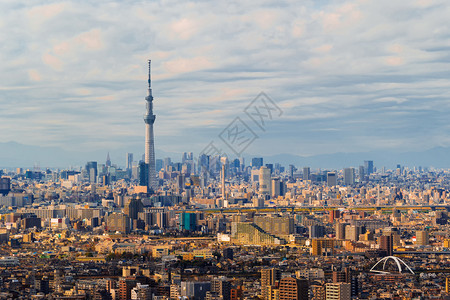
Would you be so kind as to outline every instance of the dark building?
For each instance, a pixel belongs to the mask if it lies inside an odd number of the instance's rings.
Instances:
[[[94,183],[96,182],[97,174],[98,174],[97,167],[97,162],[93,161],[87,163],[85,168],[89,179],[89,182]]]
[[[216,293],[220,296],[221,296],[223,300],[230,300],[231,298],[231,282],[221,278],[218,279],[213,279],[211,282],[211,292]]]
[[[260,169],[263,165],[263,158],[261,157],[262,158],[258,158],[254,157],[256,158],[252,158],[252,160],[251,164],[252,168]]]
[[[110,231],[118,231],[124,233],[128,233],[130,232],[130,228],[131,220],[128,216],[122,213],[111,213],[107,218],[107,230]]]
[[[307,280],[303,279],[299,279],[292,277],[286,277],[280,280],[279,289],[279,300],[309,300],[309,285]]]
[[[142,202],[140,199],[132,198],[134,199],[130,199],[124,208],[124,213],[130,218],[133,220],[134,220],[138,219],[138,215],[139,213],[144,211],[144,207]]]
[[[380,245],[379,249],[382,250],[386,251],[386,255],[388,256],[392,256],[393,254],[393,236],[391,235],[384,235],[380,237]]]
[[[11,188],[11,179],[7,177],[4,177],[0,178],[0,194],[4,195],[4,196],[8,194],[10,192]]]
[[[273,286],[274,286],[276,282],[280,280],[281,276],[281,273],[279,269],[273,268],[270,268],[266,269],[262,269],[261,272],[261,291],[263,298],[264,299],[268,299],[268,287]]]
[[[197,215],[194,213],[180,213],[180,230],[195,231],[197,227]]]
[[[224,248],[223,251],[223,257],[224,259],[228,259],[233,260],[234,256],[233,248]]]
[[[131,291],[137,284],[136,280],[133,279],[123,278],[120,280],[119,281],[119,300],[126,300],[131,299]]]
[[[373,161],[369,160],[365,161],[364,162],[364,170],[366,175],[369,175],[373,173],[374,172]]]
[[[49,294],[50,290],[50,282],[47,276],[45,276],[40,279],[36,279],[35,282],[35,287],[36,291],[46,294]]]
[[[41,218],[37,218],[34,214],[34,216],[26,217],[22,219],[20,224],[22,229],[26,229],[35,227],[38,229],[42,228],[41,227]]]
[[[139,161],[138,169],[139,185],[142,186],[147,186],[148,180],[148,166],[145,162],[141,161],[140,163]]]

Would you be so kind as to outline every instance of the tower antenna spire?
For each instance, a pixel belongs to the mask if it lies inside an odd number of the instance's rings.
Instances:
[[[149,58],[148,63],[148,83],[150,90],[151,88],[151,61]]]

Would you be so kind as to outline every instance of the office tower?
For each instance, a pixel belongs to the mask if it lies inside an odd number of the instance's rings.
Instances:
[[[230,300],[231,296],[231,282],[223,278],[216,278],[211,281],[211,292],[216,293],[217,293],[219,297],[220,295],[222,300]]]
[[[332,223],[337,219],[341,218],[340,217],[340,211],[338,210],[330,210],[329,213],[329,222]]]
[[[425,246],[429,244],[429,232],[426,230],[422,230],[420,231],[416,231],[416,245],[419,246]]]
[[[364,162],[364,168],[365,174],[369,176],[371,174],[374,172],[373,161],[369,160],[365,161]]]
[[[359,166],[359,182],[363,182],[365,179],[365,173],[364,166]]]
[[[382,250],[386,251],[386,255],[388,256],[392,256],[393,254],[393,237],[390,233],[389,235],[382,235],[380,238],[380,244],[379,249]]]
[[[254,223],[260,228],[266,232],[273,235],[278,236],[284,236],[289,235],[294,233],[295,228],[294,219],[290,217],[283,217],[275,216],[277,217],[265,216],[254,216]]]
[[[109,152],[108,151],[105,165],[107,167],[111,167],[111,161]]]
[[[304,279],[298,279],[294,277],[285,277],[280,280],[279,289],[279,300],[309,300],[309,287],[308,280]]]
[[[194,213],[180,213],[180,230],[195,231],[197,226],[197,215]]]
[[[337,182],[336,173],[332,172],[328,172],[327,175],[327,185],[328,187],[332,187],[336,186]]]
[[[265,166],[269,169],[271,174],[273,174],[274,170],[274,168],[273,164],[265,164]]]
[[[281,273],[279,269],[273,268],[268,268],[266,269],[261,269],[261,291],[263,299],[268,300],[269,298],[268,291],[268,287],[276,285],[274,284],[281,279]]]
[[[89,182],[94,183],[96,182],[97,174],[97,162],[93,161],[87,163],[85,168],[88,176]]]
[[[304,167],[303,170],[303,180],[310,180],[310,167]]]
[[[138,173],[139,185],[142,186],[147,186],[148,182],[148,166],[145,162],[141,161],[138,166]]]
[[[309,238],[320,238],[324,237],[325,233],[325,229],[324,226],[316,224],[314,225],[309,226]]]
[[[348,186],[349,185],[353,185],[355,182],[355,169],[353,168],[345,168],[344,171],[344,185]]]
[[[281,195],[281,189],[280,182],[280,178],[272,178],[271,185],[271,196],[274,198],[276,198]]]
[[[351,298],[351,284],[349,283],[340,282],[338,283],[327,283],[326,286],[326,300],[350,300]]]
[[[114,212],[107,217],[107,230],[110,231],[118,231],[124,233],[129,233],[130,231],[130,227],[131,219],[126,215],[122,213],[116,213]]]
[[[329,256],[334,254],[334,250],[335,242],[333,239],[327,239],[321,238],[323,239],[312,239],[311,242],[311,255],[318,256]]]
[[[181,298],[186,297],[189,299],[198,300],[202,300],[206,298],[206,293],[211,290],[211,283],[209,282],[187,281],[184,281],[182,282],[181,283]]]
[[[252,158],[252,164],[251,162],[252,168],[260,169],[263,165],[263,158]]]
[[[170,157],[166,157],[165,159],[164,157],[164,167],[165,171],[168,171],[168,167],[172,165],[171,159]]]
[[[0,179],[0,194],[4,195],[5,196],[10,192],[11,188],[11,179],[8,177],[3,177],[1,178]]]
[[[240,164],[241,171],[240,169],[241,172],[245,167],[245,159],[242,157],[239,158]]]
[[[346,238],[345,231],[345,229],[348,224],[346,223],[336,223],[335,227],[336,235],[336,239],[340,239],[342,240]]]
[[[221,184],[222,194],[222,198],[225,199],[225,165],[222,165],[221,174]]]
[[[132,172],[131,171],[133,164],[133,153],[126,153],[126,169],[128,172]]]
[[[143,212],[144,208],[142,201],[140,199],[132,198],[125,204],[124,212],[127,216],[133,220],[139,219],[138,218],[138,214],[139,212]]]
[[[155,164],[155,168],[158,173],[162,168],[163,170],[163,160],[161,159],[156,159]]]
[[[118,299],[121,300],[126,300],[131,299],[131,292],[133,288],[137,285],[137,281],[133,279],[121,278],[119,281],[119,295]]]
[[[345,238],[353,241],[358,241],[359,239],[359,235],[364,231],[362,227],[360,226],[352,225],[350,226],[346,226],[345,231]]]
[[[289,178],[293,178],[294,177],[295,167],[294,165],[289,165],[288,168],[288,174]]]
[[[148,180],[147,187],[155,192],[157,188],[155,159],[154,140],[153,125],[157,116],[153,114],[153,100],[151,84],[151,59],[148,62],[149,69],[148,80],[148,94],[146,98],[146,114],[144,117],[144,121],[146,125],[145,146],[145,162],[148,166]]]
[[[270,169],[264,166],[261,166],[259,174],[260,194],[266,195],[270,195],[271,193],[271,180]]]

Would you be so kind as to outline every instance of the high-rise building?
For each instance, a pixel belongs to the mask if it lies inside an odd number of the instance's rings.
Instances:
[[[118,231],[124,233],[129,233],[130,231],[130,227],[131,219],[126,215],[122,213],[116,213],[114,212],[107,217],[107,230],[110,231]]]
[[[106,160],[105,165],[107,167],[111,167],[112,164],[111,163],[110,155],[108,151]]]
[[[299,279],[289,276],[284,278],[280,280],[279,289],[279,300],[309,300],[309,285],[307,279]]]
[[[133,164],[133,153],[126,153],[126,169],[128,172],[132,172],[131,171]]]
[[[197,215],[194,213],[180,213],[180,230],[195,231],[197,226]]]
[[[225,199],[225,192],[226,194],[225,185],[225,164],[222,165],[221,174],[221,186],[222,194],[222,198]]]
[[[386,251],[387,256],[392,256],[393,254],[393,238],[392,234],[388,234],[390,235],[382,235],[380,238],[380,245],[379,249],[382,250]]]
[[[8,177],[3,177],[1,178],[0,179],[0,194],[5,195],[6,195],[10,192],[11,188],[11,179]]]
[[[350,300],[351,298],[351,284],[349,283],[340,282],[338,283],[327,283],[326,286],[326,300]]]
[[[363,182],[365,179],[365,173],[364,166],[359,166],[359,182]]]
[[[148,166],[148,181],[147,186],[149,190],[156,191],[157,187],[156,172],[155,160],[154,139],[153,125],[157,116],[153,114],[153,100],[151,84],[151,59],[148,62],[149,71],[148,78],[148,94],[146,98],[146,114],[144,117],[144,121],[146,125],[145,146],[145,162]]]
[[[369,160],[365,161],[364,162],[364,170],[366,175],[369,175],[373,173],[374,172],[373,161]]]
[[[303,170],[303,180],[310,180],[310,167],[304,167]]]
[[[282,217],[258,216],[254,216],[254,223],[263,230],[268,233],[277,236],[285,236],[294,233],[295,227],[294,223],[294,219],[290,217]]]
[[[275,198],[281,195],[281,188],[280,183],[284,183],[281,181],[280,182],[280,178],[276,177],[278,178],[272,178],[271,183],[271,195],[274,199]]]
[[[96,182],[97,174],[97,162],[93,161],[91,161],[87,163],[85,168],[88,176],[89,182],[94,183]]]
[[[142,201],[140,199],[132,198],[125,204],[124,213],[130,218],[133,220],[139,219],[138,218],[138,214],[139,212],[143,212],[144,208]]]
[[[429,232],[426,230],[422,230],[420,231],[416,231],[416,245],[419,246],[425,246],[429,244]]]
[[[252,158],[252,160],[251,164],[252,168],[260,169],[263,165],[263,159],[261,156],[260,158],[254,157],[256,158]]]
[[[328,172],[327,175],[327,186],[329,187],[333,187],[337,185],[337,180],[336,176],[337,177],[335,172]]]
[[[266,195],[270,195],[271,193],[271,178],[270,169],[264,166],[263,165],[260,169],[259,176],[259,182],[260,194]]]
[[[327,239],[322,238],[318,239],[311,239],[311,255],[318,256],[330,256],[334,254],[334,250],[335,242],[333,239]]]
[[[131,293],[132,289],[136,286],[137,282],[136,280],[132,279],[123,278],[119,280],[119,299],[122,300],[126,300],[131,299]]]
[[[309,226],[309,238],[320,238],[324,237],[325,233],[325,229],[324,226],[316,224]]]
[[[335,227],[336,235],[336,239],[345,239],[346,237],[345,233],[345,229],[348,224],[346,223],[342,223],[338,222],[340,223],[336,223]]]
[[[263,299],[269,299],[268,291],[268,287],[276,285],[274,284],[281,279],[281,273],[279,269],[273,268],[268,268],[266,269],[261,269],[261,291]]]
[[[352,225],[350,226],[346,226],[345,231],[345,238],[354,241],[358,241],[359,239],[359,235],[366,231],[365,230],[362,226]]]
[[[349,185],[353,185],[355,182],[355,169],[353,168],[345,168],[343,174],[344,172],[344,185],[348,186]]]
[[[211,284],[210,282],[188,281],[185,281],[181,282],[181,296],[184,297],[188,297],[189,299],[198,300],[205,299],[206,297],[206,293],[211,290]]]
[[[220,296],[222,300],[230,300],[231,296],[231,282],[227,280],[224,278],[216,278],[211,281],[211,292],[216,293]]]

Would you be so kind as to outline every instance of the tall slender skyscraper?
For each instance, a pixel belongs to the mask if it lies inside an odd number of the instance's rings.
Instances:
[[[149,73],[148,76],[148,94],[146,98],[146,114],[144,117],[144,121],[146,125],[145,146],[145,162],[148,167],[148,183],[147,185],[149,190],[156,191],[157,187],[156,177],[155,162],[154,138],[153,127],[156,117],[153,113],[153,99],[151,85],[151,60],[148,60]]]

